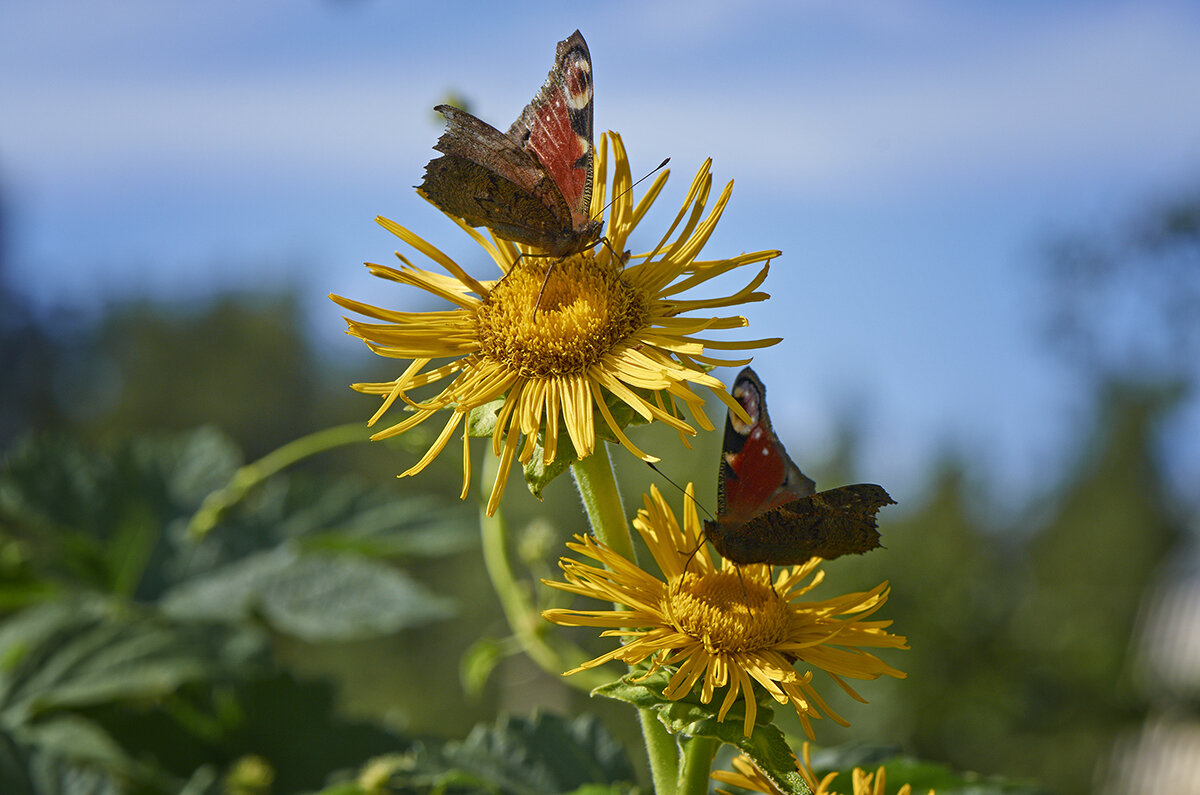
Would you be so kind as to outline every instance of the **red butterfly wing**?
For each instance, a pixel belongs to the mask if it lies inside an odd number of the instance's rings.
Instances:
[[[884,489],[874,484],[857,484],[816,493],[814,482],[803,474],[790,459],[772,429],[765,401],[765,387],[749,367],[740,372],[732,390],[752,421],[746,425],[730,412],[727,421],[718,485],[718,519],[705,522],[704,533],[722,556],[738,564],[761,563],[788,565],[803,563],[815,555],[829,560],[845,554],[865,552],[880,546],[875,516],[880,507],[894,503]]]
[[[730,392],[740,402],[750,419],[750,424],[744,424],[731,412],[727,418],[718,486],[718,514],[726,522],[745,522],[768,509],[814,493],[816,484],[797,468],[774,433],[766,407],[765,387],[751,368],[745,368],[739,375]]]
[[[444,212],[463,218],[469,226],[488,226],[503,238],[534,245],[558,235],[569,212],[561,194],[534,157],[513,144],[510,138],[473,115],[452,106],[440,105],[435,108],[445,116],[448,127],[434,147],[445,154],[426,165],[426,175],[420,190]]]
[[[580,231],[587,229],[591,221],[590,208],[594,171],[592,66],[588,46],[577,29],[570,37],[557,45],[555,66],[551,70],[542,88],[509,129],[508,136],[529,152],[533,153],[557,186],[570,212],[572,227]]]
[[[542,88],[505,135],[467,112],[443,104],[435,108],[447,117],[447,129],[434,147],[445,155],[429,162],[420,191],[443,211],[462,218],[471,226],[486,226],[501,237],[532,246],[559,257],[587,249],[599,236],[602,224],[589,218],[593,172],[591,61],[584,39],[578,31],[558,45],[555,64]]]

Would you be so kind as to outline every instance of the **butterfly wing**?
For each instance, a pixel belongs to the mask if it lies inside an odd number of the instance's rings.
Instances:
[[[538,162],[526,152],[513,144],[509,137],[471,114],[449,105],[440,105],[435,108],[446,117],[447,128],[434,148],[446,154],[429,162],[420,190],[438,207],[449,214],[461,217],[470,226],[488,226],[503,238],[534,245],[556,234],[569,212],[560,192]]]
[[[555,64],[542,88],[506,134],[462,110],[444,104],[435,108],[447,118],[447,129],[434,147],[445,155],[430,162],[419,190],[443,211],[462,218],[471,226],[486,226],[503,238],[539,248],[556,257],[583,250],[598,238],[602,224],[589,218],[593,174],[591,61],[586,44],[578,31],[558,45]]]
[[[856,484],[818,492],[771,509],[736,527],[714,522],[706,523],[706,534],[723,557],[740,564],[767,563],[774,565],[801,565],[814,556],[829,560],[848,554],[861,554],[881,546],[875,517],[879,509],[894,502],[882,487],[872,484]]]
[[[790,458],[772,428],[765,397],[765,387],[750,367],[738,374],[731,391],[751,420],[745,424],[732,413],[728,413],[718,484],[718,518],[705,522],[704,534],[722,556],[738,564],[761,563],[788,565],[803,563],[815,555],[829,560],[845,554],[865,552],[880,546],[875,516],[881,507],[894,503],[883,488],[872,484],[858,484],[817,492],[814,481],[803,474]]]
[[[744,368],[735,380],[731,393],[742,405],[750,419],[750,424],[744,423],[731,412],[727,416],[718,482],[718,514],[725,522],[746,522],[766,510],[812,494],[816,491],[814,481],[803,474],[790,458],[773,430],[767,409],[764,385],[751,368]]]
[[[555,64],[539,92],[510,127],[507,135],[525,150],[534,154],[556,185],[569,209],[572,229],[583,230],[591,223],[590,210],[594,170],[592,65],[587,44],[577,29],[571,36],[557,45]]]

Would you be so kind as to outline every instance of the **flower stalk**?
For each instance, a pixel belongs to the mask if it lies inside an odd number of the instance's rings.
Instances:
[[[248,495],[255,487],[266,479],[301,460],[337,447],[366,441],[360,423],[351,423],[320,430],[294,440],[269,453],[256,461],[239,468],[226,486],[208,494],[188,524],[187,538],[199,542],[218,524],[226,513]]]
[[[611,548],[624,550],[623,558],[635,560],[635,549],[613,469],[605,445],[601,444],[593,455],[573,463],[572,470],[593,534]],[[679,748],[677,743],[661,724],[653,710],[639,709],[639,718],[656,792],[667,793],[674,790],[679,767]],[[616,610],[625,610],[624,605],[614,604]]]

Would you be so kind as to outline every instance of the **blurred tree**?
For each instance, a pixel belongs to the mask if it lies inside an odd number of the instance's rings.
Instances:
[[[925,502],[899,520],[886,519],[883,552],[832,565],[864,588],[890,578],[894,589],[885,613],[898,619],[895,630],[910,637],[911,651],[891,661],[910,675],[904,685],[871,691],[871,706],[850,713],[857,734],[901,740],[908,749],[957,767],[1032,778],[1065,795],[1089,792],[1117,737],[1143,722],[1152,706],[1131,680],[1130,648],[1143,598],[1158,585],[1165,561],[1178,549],[1197,507],[1197,494],[1172,490],[1162,451],[1164,434],[1193,394],[1200,367],[1200,196],[1167,201],[1109,240],[1091,233],[1064,237],[1049,248],[1046,272],[1047,346],[1070,363],[1093,410],[1081,413],[1080,444],[1066,471],[1047,474],[1046,490],[1008,522],[987,519],[990,494],[967,454],[948,459],[932,475]],[[834,468],[844,470],[853,459],[853,436],[847,436]],[[841,742],[845,734],[831,732],[821,738]],[[837,482],[853,481],[855,473],[843,472]]]
[[[1145,717],[1146,706],[1132,696],[1127,657],[1142,596],[1153,585],[1164,558],[1183,537],[1183,514],[1170,496],[1156,450],[1159,427],[1179,402],[1179,389],[1116,382],[1104,389],[1095,429],[1069,485],[1051,499],[1049,516],[1030,543],[1023,595],[1015,610],[1008,637],[1016,659],[1028,662],[1022,696],[1025,712],[1024,735],[1011,747],[1015,757],[1027,759],[1040,770],[1041,779],[1067,793],[1087,780],[1122,728]]]
[[[1048,244],[1045,261],[1046,307],[1045,335],[1050,346],[1081,372],[1095,378],[1179,380],[1192,385],[1200,375],[1200,191],[1160,201],[1137,219],[1107,236],[1091,232],[1063,235]]]
[[[1195,791],[1200,785],[1195,761],[1200,751],[1200,700],[1178,696],[1163,704],[1156,696],[1162,682],[1129,680],[1140,649],[1132,643],[1103,642],[1105,630],[1125,629],[1145,641],[1146,607],[1173,595],[1180,630],[1187,635],[1200,607],[1200,547],[1179,528],[1200,526],[1200,497],[1186,473],[1163,471],[1172,459],[1195,472],[1196,448],[1181,437],[1195,432],[1196,388],[1200,375],[1200,191],[1194,190],[1160,201],[1129,226],[1106,237],[1076,235],[1062,239],[1051,248],[1048,271],[1051,288],[1049,340],[1086,379],[1113,382],[1114,399],[1138,402],[1151,411],[1165,413],[1173,409],[1184,430],[1165,439],[1166,456],[1149,450],[1141,455],[1143,466],[1120,480],[1112,476],[1088,495],[1091,512],[1077,511],[1077,521],[1088,521],[1094,539],[1086,557],[1074,557],[1066,534],[1048,535],[1038,550],[1039,584],[1044,587],[1054,567],[1071,563],[1091,577],[1076,573],[1060,591],[1054,610],[1061,622],[1073,608],[1079,612],[1065,637],[1042,637],[1042,643],[1057,639],[1063,652],[1058,661],[1077,669],[1074,723],[1083,729],[1096,712],[1085,699],[1095,695],[1105,676],[1120,672],[1117,697],[1131,708],[1120,738],[1098,737],[1083,730],[1063,738],[1077,754],[1096,753],[1098,790],[1121,795],[1144,791]],[[1200,663],[1194,645],[1183,641],[1157,647],[1156,670],[1195,670]],[[1113,437],[1126,436],[1129,448],[1137,445],[1138,426],[1109,417]],[[1153,575],[1138,588],[1138,570],[1154,564]],[[1061,677],[1048,676],[1049,686],[1065,687]],[[1174,514],[1176,528],[1162,527],[1162,520]],[[1049,625],[1029,621],[1035,630]],[[1088,636],[1100,641],[1084,647]]]
[[[25,303],[11,285],[9,270],[8,207],[3,187],[0,182],[0,371],[3,375],[0,390],[0,448],[29,429],[52,427],[62,421],[62,416],[53,397],[53,375],[61,358],[59,348],[44,330],[35,321]]]
[[[180,430],[213,423],[237,439],[252,459],[312,430],[362,417],[347,404],[344,384],[333,385],[305,337],[297,297],[287,295],[223,296],[188,311],[140,301],[115,308],[100,322],[75,375],[80,380],[70,406],[83,428],[112,440],[143,429]]]

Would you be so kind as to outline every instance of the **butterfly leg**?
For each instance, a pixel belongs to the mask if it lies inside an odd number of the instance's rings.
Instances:
[[[741,565],[735,564],[734,568],[737,574],[742,591],[744,599],[747,603],[749,600],[748,593],[743,576]]]
[[[706,543],[704,539],[700,539],[697,545],[688,554],[686,558],[682,573],[686,574],[687,569],[691,561],[704,545]]]
[[[537,311],[539,307],[548,283],[549,279],[558,260],[552,261],[547,269],[537,296],[533,310],[532,317],[532,321],[536,323],[537,315]]]

